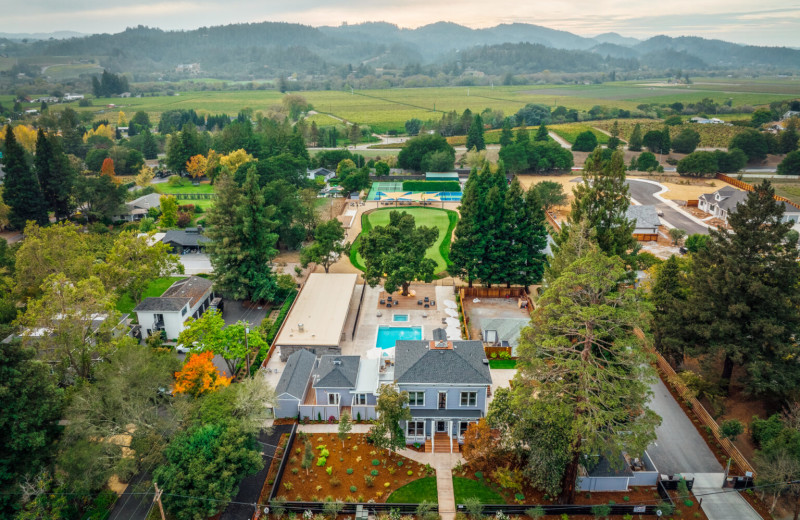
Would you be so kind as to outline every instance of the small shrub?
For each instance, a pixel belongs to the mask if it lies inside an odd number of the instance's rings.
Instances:
[[[318,492],[322,490],[322,486],[321,485],[317,485],[315,488],[316,491]]]
[[[388,488],[390,485],[390,483],[389,482],[385,482],[384,484],[385,485],[383,486]]]
[[[284,482],[283,485],[285,489],[285,490],[290,491],[293,489],[293,484],[290,482]]]
[[[350,489],[349,487],[350,492],[355,493],[357,491],[357,487],[355,486],[350,486]]]
[[[325,466],[327,462],[326,458],[322,457],[319,457],[317,461],[316,466],[320,467]]]
[[[608,517],[611,513],[611,509],[610,505],[601,504],[599,505],[592,506],[592,511],[593,515],[597,518],[604,518]]]
[[[295,464],[299,461],[298,460],[296,456],[291,456],[289,460],[289,463],[294,465]]]
[[[483,472],[479,471],[478,471],[473,475],[479,480],[483,480]]]
[[[320,453],[320,457],[324,457],[326,458],[330,455],[329,450],[325,449],[323,449]]]
[[[374,469],[369,473],[373,476],[378,476],[379,472],[379,471]]]
[[[410,476],[414,475],[413,474],[413,472],[414,471],[411,470],[407,471],[407,475]]]
[[[333,468],[332,466],[328,466],[326,469],[326,473],[329,475],[331,475],[333,470]]]
[[[354,473],[354,470],[352,468],[348,468],[346,471],[347,474],[350,475]]]
[[[377,459],[373,459],[372,461],[372,465],[374,466],[378,466],[380,465],[380,461]]]
[[[525,514],[535,520],[541,518],[545,515],[545,510],[540,506],[536,506],[538,507],[530,508],[525,510]]]
[[[401,461],[398,461],[397,464],[398,467],[402,467],[404,463],[403,463],[402,459]]]
[[[374,484],[374,477],[373,477],[369,475],[365,475],[364,478],[366,487],[372,487]]]
[[[624,496],[623,499],[623,501],[627,502],[630,501],[630,497],[628,496]]]
[[[341,483],[340,479],[336,476],[331,476],[331,478],[329,480],[329,484],[333,487],[337,487],[342,484]]]
[[[520,502],[524,500],[525,498],[524,494],[520,493],[516,493],[515,495],[515,499]]]
[[[392,467],[388,468],[389,475],[394,475],[394,474],[396,471],[396,469]]]
[[[291,471],[293,475],[297,475],[299,472],[299,468],[295,468],[297,467],[293,468],[292,467]]]
[[[683,502],[686,507],[692,507],[694,504],[695,503],[691,500],[687,499],[683,501]]]

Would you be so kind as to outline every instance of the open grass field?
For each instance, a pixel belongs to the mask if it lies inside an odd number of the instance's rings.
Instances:
[[[205,194],[215,193],[215,187],[207,182],[202,183],[196,186],[185,180],[181,186],[171,186],[167,183],[153,184],[157,192],[164,194],[186,194],[190,193]]]
[[[171,277],[166,277],[158,278],[150,283],[150,284],[143,294],[142,299],[149,297],[159,297],[175,282],[183,278],[182,276],[175,276]],[[132,312],[136,305],[136,303],[128,293],[124,294],[118,299],[116,307],[119,312],[123,314]]]
[[[592,127],[590,123],[571,123],[567,124],[560,124],[549,126],[546,128],[573,145],[578,135],[588,130],[592,132],[597,138],[598,144],[606,144],[610,136]]]
[[[796,98],[800,88],[800,79],[771,77],[748,80],[736,78],[693,78],[693,85],[669,85],[658,80],[615,82],[592,85],[543,85],[480,87],[445,87],[342,91],[300,91],[320,114],[312,116],[318,125],[336,121],[325,114],[372,127],[377,133],[391,130],[404,131],[404,122],[414,117],[423,120],[439,120],[443,113],[454,110],[459,113],[468,108],[477,114],[488,108],[512,115],[528,103],[539,103],[554,107],[558,105],[585,111],[597,105],[633,110],[640,104],[681,102],[685,104],[710,98],[719,103],[729,100],[736,106],[746,105],[757,106],[776,101]],[[276,90],[199,91],[181,92],[173,96],[157,96],[137,98],[103,98],[93,100],[94,107],[79,107],[74,103],[70,105],[77,110],[93,112],[98,118],[107,117],[107,104],[115,104],[114,114],[121,109],[126,112],[146,111],[153,121],[157,121],[163,111],[173,109],[193,109],[202,114],[226,113],[233,115],[245,107],[263,111],[280,102],[282,94]],[[56,71],[62,70],[54,63],[47,63]],[[65,73],[74,65],[62,64]],[[63,105],[54,105],[53,110],[63,109]]]
[[[391,211],[405,211],[413,216],[417,226],[432,226],[439,229],[439,236],[436,242],[426,250],[426,257],[434,260],[437,264],[435,272],[440,273],[446,270],[449,262],[449,252],[452,233],[457,222],[457,212],[438,208],[406,207],[395,209],[396,208],[379,209],[362,215],[362,234],[367,233],[375,226],[383,226],[388,225]],[[364,260],[358,252],[359,236],[352,245],[350,258],[353,266],[364,271]]]

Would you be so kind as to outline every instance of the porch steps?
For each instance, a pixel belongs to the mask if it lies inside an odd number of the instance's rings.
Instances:
[[[431,439],[426,439],[425,448],[425,452],[442,453],[451,453],[450,437],[445,433],[436,433],[432,443]],[[458,444],[454,440],[453,445],[453,452],[458,453]]]

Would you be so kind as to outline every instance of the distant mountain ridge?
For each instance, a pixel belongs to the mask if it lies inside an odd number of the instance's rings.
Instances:
[[[179,65],[197,63],[202,74],[237,79],[303,73],[322,76],[335,73],[343,77],[356,68],[363,75],[373,68],[414,68],[416,74],[461,74],[466,68],[488,74],[523,74],[550,70],[564,72],[584,72],[646,69],[650,71],[682,69],[698,70],[751,68],[761,70],[800,70],[800,51],[784,47],[760,47],[694,37],[655,36],[643,41],[613,33],[587,37],[534,24],[514,23],[475,29],[449,22],[438,22],[413,29],[401,28],[388,22],[374,22],[351,25],[313,27],[294,23],[262,22],[208,27],[185,31],[170,31],[140,26],[115,34],[99,34],[18,43],[17,38],[6,40],[5,51],[16,56],[61,56],[99,60],[102,65],[113,70],[142,74],[174,73]]]
[[[75,37],[89,36],[87,34],[73,31],[53,31],[55,32],[43,33],[14,33],[0,32],[0,38],[12,40],[47,40],[52,38],[55,39],[65,39]]]

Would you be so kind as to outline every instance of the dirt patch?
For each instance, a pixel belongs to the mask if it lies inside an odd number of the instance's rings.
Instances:
[[[308,473],[301,466],[305,447],[298,434],[291,448],[292,452],[282,479],[279,495],[293,501],[322,501],[329,497],[347,502],[364,502],[371,500],[382,503],[397,489],[428,474],[427,466],[402,456],[377,449],[366,441],[366,434],[351,434],[345,442],[344,447],[336,434],[310,434],[309,439],[313,448],[314,458]],[[328,450],[328,455],[321,465],[317,465],[324,450]]]

